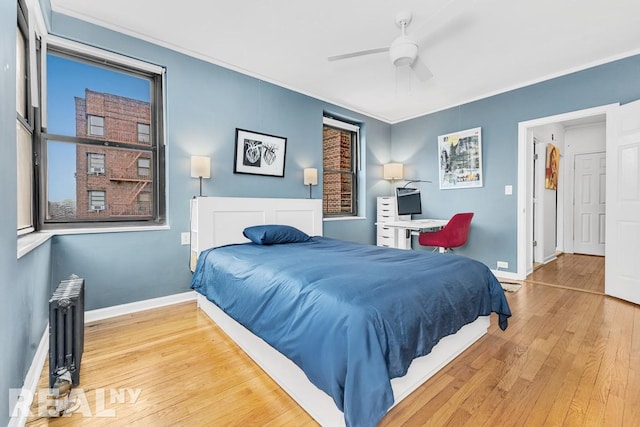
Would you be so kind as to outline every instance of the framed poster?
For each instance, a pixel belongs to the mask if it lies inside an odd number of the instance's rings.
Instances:
[[[558,147],[553,144],[548,144],[546,148],[545,178],[545,189],[557,190],[558,182],[558,172],[559,168],[560,152]]]
[[[234,165],[234,173],[240,173],[280,177],[284,177],[284,172],[287,138],[250,131],[236,128],[235,154]]]
[[[483,187],[481,127],[479,127],[439,136],[438,137],[439,169],[439,189],[453,189]]]

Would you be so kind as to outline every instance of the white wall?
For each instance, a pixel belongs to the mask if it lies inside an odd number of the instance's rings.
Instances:
[[[560,174],[564,168],[564,158],[565,130],[561,123],[554,124],[537,127],[532,131],[537,142],[535,149],[539,160],[535,163],[536,171],[535,177],[536,196],[534,234],[537,245],[534,249],[534,262],[545,263],[555,259],[557,250],[562,249],[563,245],[561,237],[564,233],[564,223],[558,219],[563,217],[564,206],[563,197],[566,184],[560,177],[557,190],[545,189],[545,169],[546,149],[548,144],[553,144],[559,147],[561,155],[560,160]]]

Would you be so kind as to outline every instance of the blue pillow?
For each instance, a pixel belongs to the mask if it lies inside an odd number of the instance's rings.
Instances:
[[[244,236],[246,237],[254,243],[260,245],[265,245],[302,242],[308,241],[311,237],[297,228],[286,225],[258,225],[245,228],[243,232]]]

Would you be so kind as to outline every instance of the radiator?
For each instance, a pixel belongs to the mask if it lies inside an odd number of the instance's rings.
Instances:
[[[71,374],[71,379],[74,386],[79,384],[80,365],[84,346],[84,279],[72,275],[66,280],[61,281],[54,292],[49,302],[49,378],[50,388],[53,388],[57,378],[67,372]]]

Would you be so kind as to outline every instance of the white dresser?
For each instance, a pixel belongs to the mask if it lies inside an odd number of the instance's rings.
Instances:
[[[377,197],[377,237],[376,242],[377,246],[393,247],[397,247],[396,240],[396,234],[395,229],[384,226],[384,222],[398,221],[397,210],[395,199],[392,195],[387,197]]]
[[[384,224],[387,222],[394,222],[411,219],[411,215],[398,216],[397,211],[396,196],[384,196],[382,197],[377,197],[377,219],[376,223],[377,229],[377,237],[376,242],[377,246],[381,246],[406,249],[411,249],[411,236],[405,234],[405,231],[397,228],[386,227]]]

